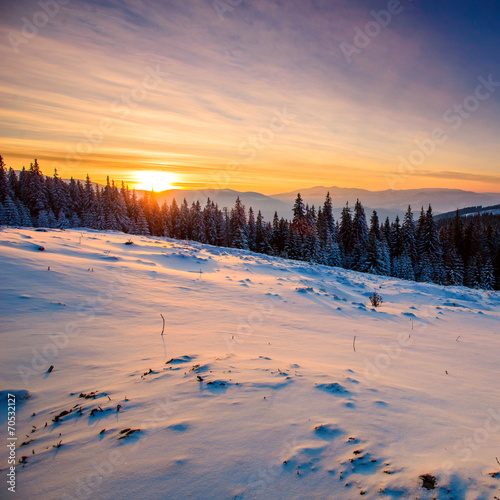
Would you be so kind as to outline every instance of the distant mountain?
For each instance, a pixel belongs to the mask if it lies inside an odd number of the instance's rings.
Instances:
[[[156,199],[160,204],[166,201],[170,205],[174,197],[179,205],[185,197],[189,204],[198,201],[204,206],[209,196],[221,208],[226,207],[230,209],[234,206],[236,198],[239,196],[246,208],[253,207],[256,216],[260,209],[266,221],[271,221],[276,210],[279,216],[288,219],[292,218],[292,207],[299,191],[305,204],[322,206],[328,191],[332,199],[334,217],[338,220],[347,201],[352,208],[358,198],[363,203],[368,221],[373,210],[377,211],[380,221],[388,217],[392,221],[398,215],[401,219],[410,204],[414,214],[418,214],[422,205],[425,209],[431,204],[435,215],[442,219],[455,215],[457,208],[461,210],[460,215],[470,215],[479,211],[483,212],[498,213],[500,201],[500,193],[480,193],[455,189],[431,188],[424,189],[369,191],[364,189],[317,186],[312,188],[301,189],[269,196],[254,192],[243,192],[227,189],[189,190],[174,189],[156,193]],[[145,191],[136,190],[137,195],[142,196]],[[93,182],[94,188],[104,186]],[[64,179],[68,184],[70,179]]]
[[[341,211],[347,201],[353,206],[358,198],[365,208],[368,220],[372,211],[376,209],[381,221],[388,217],[392,221],[398,214],[401,219],[410,203],[415,215],[419,212],[421,207],[427,208],[430,202],[436,215],[443,212],[453,212],[458,208],[493,205],[500,203],[500,193],[478,193],[460,190],[444,189],[424,189],[372,191],[361,189],[317,186],[316,187],[268,196],[255,192],[244,192],[228,189],[198,190],[183,190],[177,189],[165,191],[156,194],[156,198],[160,204],[166,201],[170,205],[174,197],[179,205],[185,197],[189,204],[198,201],[204,206],[208,197],[222,208],[226,207],[230,209],[234,206],[235,200],[239,196],[246,208],[252,207],[256,215],[260,209],[266,221],[271,221],[276,210],[280,217],[290,219],[292,215],[292,206],[299,191],[305,203],[319,207],[324,203],[326,193],[330,192],[332,198],[335,218],[339,220]]]
[[[447,212],[469,206],[486,206],[500,203],[500,193],[478,193],[454,189],[442,189],[438,188],[424,189],[400,190],[370,191],[362,189],[318,186],[311,188],[300,190],[304,202],[318,206],[323,203],[327,192],[330,192],[333,202],[333,206],[339,208],[343,207],[347,201],[353,206],[358,198],[365,207],[374,207],[378,212],[403,213],[410,204],[414,212],[418,212],[422,206],[426,208],[430,203],[435,213]],[[293,203],[297,195],[297,191],[272,195],[272,197],[285,202]]]
[[[487,214],[500,215],[500,204],[496,205],[487,207],[477,206],[463,208],[458,210],[460,216],[464,217],[471,216],[479,214]],[[456,210],[437,215],[435,220],[440,220],[455,217],[456,213]]]
[[[198,201],[204,206],[209,196],[221,208],[226,207],[230,209],[234,206],[236,198],[239,196],[246,208],[252,207],[256,215],[260,209],[266,221],[271,221],[276,210],[279,216],[288,219],[292,218],[292,207],[299,191],[305,203],[319,207],[324,203],[326,193],[330,192],[332,199],[334,217],[338,220],[346,201],[352,208],[358,198],[363,204],[368,220],[373,210],[377,211],[380,221],[388,217],[392,221],[398,215],[401,219],[410,204],[415,215],[419,213],[421,207],[427,208],[431,204],[435,215],[442,214],[441,218],[454,215],[457,208],[465,210],[464,215],[474,213],[478,210],[496,209],[500,201],[500,193],[479,193],[454,189],[429,188],[425,189],[370,191],[364,189],[317,186],[312,188],[301,189],[269,196],[254,192],[243,192],[227,189],[189,190],[174,189],[156,193],[156,199],[160,204],[166,201],[170,205],[174,197],[179,205],[185,197],[189,204]],[[141,190],[135,190],[140,197],[145,193]],[[94,187],[103,185],[93,183]]]
[[[277,211],[280,217],[290,218],[292,208],[293,204],[283,201],[255,192],[243,192],[227,189],[193,190],[183,190],[175,189],[161,192],[156,194],[156,199],[160,204],[166,201],[170,205],[174,198],[179,205],[186,199],[190,206],[192,202],[200,201],[202,208],[206,203],[208,197],[217,204],[221,208],[227,207],[229,210],[233,207],[238,196],[247,209],[252,207],[256,217],[259,210],[261,211],[263,216],[266,221],[271,221],[274,216],[274,212]]]

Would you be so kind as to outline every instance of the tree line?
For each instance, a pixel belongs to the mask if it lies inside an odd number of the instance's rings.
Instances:
[[[71,179],[69,183],[62,180],[55,171],[52,177],[43,175],[36,160],[18,174],[12,168],[7,170],[0,155],[0,224],[12,226],[62,228],[84,227],[99,230],[116,230],[131,234],[161,236],[183,240],[187,239],[218,246],[246,249],[259,253],[409,280],[492,290],[500,288],[500,216],[484,214],[465,218],[459,216],[435,222],[430,204],[427,210],[422,209],[416,222],[410,205],[401,222],[398,216],[392,223],[388,218],[381,223],[375,210],[368,221],[359,199],[352,209],[347,203],[338,221],[334,220],[331,197],[328,193],[321,207],[307,206],[299,193],[294,203],[292,221],[274,214],[273,221],[265,221],[260,211],[256,214],[250,206],[248,212],[238,196],[233,209],[221,208],[209,199],[203,207],[199,201],[190,205],[184,200],[179,206],[174,198],[169,206],[165,201],[160,207],[153,192],[139,196],[122,183],[120,188],[108,179],[105,186],[95,186],[87,175],[85,182]]]

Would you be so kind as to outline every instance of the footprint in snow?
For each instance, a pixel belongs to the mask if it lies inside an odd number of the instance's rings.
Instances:
[[[314,430],[315,435],[326,441],[334,441],[338,437],[343,434],[343,431],[333,424],[320,424],[315,427]]]
[[[343,386],[341,384],[334,382],[336,383],[324,384],[318,384],[316,387],[321,390],[325,392],[327,392],[334,395],[338,397],[349,397],[351,396],[351,392]]]
[[[194,359],[195,359],[196,356],[193,356],[186,355],[175,358],[172,358],[164,364],[180,364],[189,362]]]
[[[190,426],[188,423],[182,422],[181,423],[173,424],[168,426],[167,429],[168,430],[174,431],[177,432],[184,432],[188,430],[189,430]]]

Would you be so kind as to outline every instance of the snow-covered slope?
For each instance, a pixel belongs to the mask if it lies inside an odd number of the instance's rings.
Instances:
[[[17,458],[26,457],[16,470],[18,498],[180,499],[283,498],[349,499],[353,498],[490,499],[500,497],[500,416],[499,369],[500,335],[500,294],[407,282],[187,242],[135,236],[131,245],[126,245],[129,236],[118,233],[2,229],[0,235],[1,390],[17,394]],[[385,299],[383,305],[374,311],[367,297],[375,290]],[[425,489],[420,475],[436,476],[436,489]],[[1,392],[2,421],[6,423],[6,398]],[[5,446],[0,467],[5,475],[8,455]],[[4,482],[0,497],[8,494]]]

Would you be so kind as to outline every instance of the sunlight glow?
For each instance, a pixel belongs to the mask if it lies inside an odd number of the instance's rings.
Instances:
[[[174,173],[170,172],[154,171],[137,171],[135,174],[135,188],[141,190],[153,191],[158,192],[172,189],[177,177]]]

